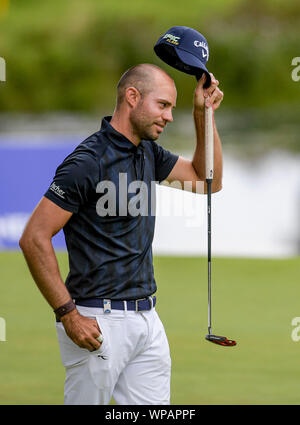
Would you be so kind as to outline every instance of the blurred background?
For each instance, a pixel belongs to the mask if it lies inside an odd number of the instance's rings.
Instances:
[[[167,70],[174,79],[178,90],[177,108],[174,114],[174,122],[160,139],[162,145],[175,152],[191,156],[194,148],[194,130],[191,112],[195,79],[166,66],[154,53],[153,47],[159,36],[173,25],[184,25],[194,27],[206,36],[210,47],[209,69],[220,81],[220,85],[225,94],[222,106],[216,113],[216,120],[224,150],[224,190],[214,197],[214,253],[221,255],[282,256],[299,255],[300,246],[299,107],[300,82],[294,81],[292,60],[299,55],[299,31],[300,7],[297,1],[256,1],[238,0],[206,2],[154,1],[125,2],[61,0],[38,2],[31,0],[25,2],[2,0],[0,50],[0,56],[6,61],[6,81],[0,84],[0,133],[1,167],[0,248],[16,248],[20,232],[34,206],[48,186],[58,164],[80,141],[99,129],[102,116],[113,113],[117,83],[122,73],[135,64],[146,62],[154,63]],[[200,229],[180,225],[182,232],[171,232],[184,218],[158,219],[158,228],[163,227],[164,232],[158,231],[154,247],[157,253],[165,252],[170,247],[181,252],[203,252]],[[63,239],[58,237],[57,246],[63,246]]]
[[[280,329],[286,344],[280,360],[274,360],[275,385],[268,374],[260,377],[261,394],[257,395],[255,381],[248,387],[241,377],[254,376],[255,364],[250,369],[245,366],[247,354],[237,347],[234,357],[217,358],[221,373],[240,361],[240,372],[226,378],[235,380],[236,392],[230,393],[225,382],[219,382],[219,389],[225,388],[227,396],[221,397],[214,387],[205,396],[193,381],[194,372],[188,373],[175,353],[174,402],[181,403],[297,403],[298,399],[292,389],[297,387],[292,378],[299,348],[290,338],[290,321],[300,313],[296,305],[300,275],[300,119],[300,56],[299,43],[300,3],[296,0],[218,0],[207,2],[197,0],[133,1],[62,0],[42,1],[0,0],[0,157],[0,259],[1,265],[0,314],[6,321],[6,343],[0,343],[0,369],[5,363],[11,366],[2,369],[3,383],[0,387],[0,403],[61,403],[62,369],[57,376],[58,347],[42,335],[54,336],[45,305],[36,291],[18,247],[18,241],[28,217],[50,183],[58,165],[77,144],[99,129],[102,117],[113,113],[118,79],[130,67],[139,63],[154,63],[166,70],[175,80],[178,96],[174,119],[159,140],[160,144],[173,152],[191,157],[195,145],[192,113],[192,101],[196,80],[167,66],[154,54],[153,47],[160,35],[174,25],[191,26],[206,36],[210,49],[210,57],[207,66],[220,82],[225,98],[214,115],[223,145],[224,163],[223,190],[213,196],[212,213],[212,240],[215,274],[229,286],[216,289],[216,309],[227,318],[227,329],[237,332],[251,344],[254,329],[260,329],[262,342],[267,334],[277,340]],[[191,332],[206,331],[206,199],[165,187],[158,187],[158,216],[153,247],[163,305],[169,305],[171,271],[177,266],[185,270],[191,260],[196,272],[190,276],[192,300],[201,280],[201,314],[198,322],[191,319]],[[45,345],[45,353],[54,352],[53,368],[48,387],[37,378],[36,366],[40,358],[35,349],[27,352],[29,364],[27,372],[18,370],[12,354],[25,349],[18,337],[18,326],[22,326],[27,339],[39,335]],[[214,349],[202,343],[195,350],[203,354],[204,368],[210,373],[206,376],[201,370],[203,387],[211,383],[211,370],[205,362],[213,361]],[[188,337],[186,330],[172,329],[178,315],[170,316],[162,310],[171,345],[180,338]],[[18,306],[25,307],[30,314],[33,300],[40,305],[39,332],[36,317],[22,320],[14,314]],[[67,274],[67,261],[63,236],[61,231],[54,240],[63,274]],[[243,328],[241,319],[252,295],[257,314],[245,317]],[[283,365],[291,367],[286,373],[292,379],[278,389]],[[263,330],[259,317],[268,323],[271,316],[278,321],[271,330]],[[232,301],[233,313],[226,311],[220,295]],[[260,364],[268,363],[272,351],[267,351]],[[279,318],[284,295],[286,299],[283,317]],[[182,292],[181,282],[188,278],[181,276],[176,293]],[[289,361],[283,353],[290,346]],[[233,275],[238,283],[233,294]],[[33,393],[22,391],[28,384]],[[171,279],[175,288],[178,274]],[[267,312],[266,299],[272,300]],[[257,294],[265,293],[264,302]],[[45,370],[41,361],[40,374]],[[178,205],[188,206],[181,210]]]

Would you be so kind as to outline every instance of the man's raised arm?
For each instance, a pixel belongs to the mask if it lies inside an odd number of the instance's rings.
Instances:
[[[212,106],[214,111],[218,108],[223,98],[223,93],[218,87],[219,83],[211,73],[211,86],[205,90],[203,86],[206,80],[205,73],[196,86],[194,97],[194,107],[193,112],[196,134],[196,146],[192,161],[182,157],[179,158],[167,179],[169,182],[176,181],[181,182],[183,188],[184,182],[192,182],[192,188],[193,192],[197,192],[197,182],[202,181],[204,189],[203,194],[207,192],[206,188],[205,161],[205,107]],[[212,192],[219,192],[222,188],[222,173],[223,169],[222,150],[221,142],[214,122],[214,176],[212,184]]]

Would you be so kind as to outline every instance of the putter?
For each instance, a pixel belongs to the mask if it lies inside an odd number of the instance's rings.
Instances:
[[[154,47],[155,52],[159,58],[169,65],[182,72],[196,76],[197,81],[201,78],[203,71],[206,75],[206,80],[204,88],[209,87],[211,82],[211,77],[206,67],[206,63],[209,56],[209,52],[207,42],[203,35],[194,29],[183,26],[173,26],[161,36]],[[213,178],[213,171],[214,167],[213,160],[214,153],[213,134],[213,109],[205,107],[205,139],[206,161],[206,172],[208,211],[208,335],[205,336],[207,340],[223,346],[233,346],[237,343],[224,337],[211,334],[211,186]]]
[[[213,159],[214,155],[214,148],[213,125],[213,107],[208,107],[210,108],[205,107],[205,138],[206,172],[207,194],[207,205],[208,227],[208,334],[205,336],[206,340],[222,346],[236,346],[236,341],[225,338],[227,337],[214,335],[211,332],[212,325],[211,318],[211,249],[211,195],[214,167]]]

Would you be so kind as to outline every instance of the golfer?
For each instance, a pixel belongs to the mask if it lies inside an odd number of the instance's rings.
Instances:
[[[205,182],[204,123],[205,107],[211,105],[215,111],[224,97],[212,73],[210,88],[204,89],[205,75],[198,81],[194,95],[193,113],[196,132],[196,149],[192,160],[180,157],[162,148],[156,141],[167,125],[173,121],[172,111],[176,103],[176,88],[173,80],[165,71],[151,64],[140,64],[129,69],[118,82],[116,106],[112,117],[104,117],[100,130],[86,139],[58,166],[53,181],[32,214],[20,240],[20,245],[37,286],[54,311],[62,361],[66,371],[64,394],[64,404],[108,404],[112,396],[117,404],[169,404],[171,363],[168,343],[164,328],[155,309],[156,299],[156,284],[153,271],[152,247],[155,219],[150,207],[155,196],[152,183],[166,181],[192,182],[192,189],[196,192],[197,182]],[[69,259],[69,273],[65,283],[62,279],[51,240],[63,228]],[[214,167],[213,193],[222,188],[222,157],[221,144],[216,128],[214,128]]]

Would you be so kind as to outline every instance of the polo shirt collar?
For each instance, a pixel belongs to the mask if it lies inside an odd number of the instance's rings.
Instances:
[[[112,127],[110,123],[112,116],[105,116],[102,120],[101,127],[100,131],[106,135],[113,144],[117,147],[122,150],[132,151],[135,152],[140,148],[144,149],[142,145],[143,141],[142,140],[138,147],[127,138]]]

